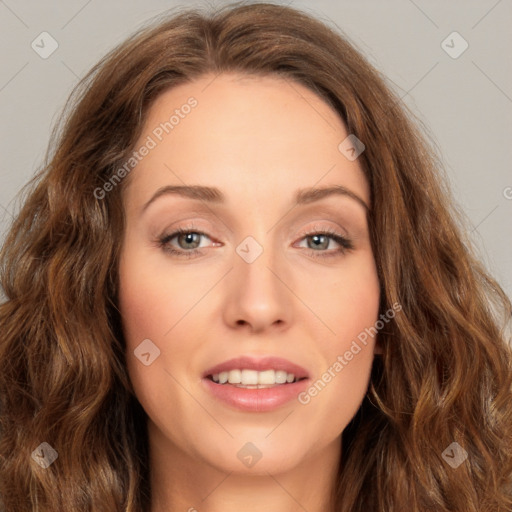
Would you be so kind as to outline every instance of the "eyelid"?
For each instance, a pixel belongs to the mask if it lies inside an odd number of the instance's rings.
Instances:
[[[319,232],[328,232],[346,238],[350,238],[350,236],[347,231],[347,230],[337,223],[335,228],[330,225],[324,225],[316,221],[316,223],[300,230],[299,236],[304,236],[313,234]]]

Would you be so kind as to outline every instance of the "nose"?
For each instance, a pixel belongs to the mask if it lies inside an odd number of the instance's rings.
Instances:
[[[234,253],[234,260],[233,269],[227,277],[224,311],[224,320],[230,327],[239,329],[244,328],[256,333],[272,329],[284,330],[292,323],[293,309],[293,294],[290,290],[288,281],[291,279],[282,260],[274,255],[270,248],[264,247],[262,252],[252,263]]]

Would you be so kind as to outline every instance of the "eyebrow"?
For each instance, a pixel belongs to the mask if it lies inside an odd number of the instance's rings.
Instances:
[[[183,197],[205,201],[209,203],[222,204],[226,202],[226,198],[219,188],[213,187],[197,185],[168,185],[158,189],[148,201],[144,204],[141,214],[154,202],[160,197],[170,195],[177,195]],[[294,205],[302,205],[309,204],[334,195],[339,195],[351,198],[360,204],[367,211],[369,211],[369,207],[361,197],[346,187],[340,185],[328,186],[330,187],[316,188],[315,187],[298,189],[295,193],[294,198]]]

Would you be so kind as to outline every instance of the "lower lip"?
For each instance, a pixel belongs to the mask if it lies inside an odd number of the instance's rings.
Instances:
[[[309,379],[305,379],[292,383],[284,384],[269,388],[254,389],[240,388],[233,385],[223,384],[218,384],[207,378],[203,378],[202,380],[207,389],[217,398],[229,405],[239,410],[255,412],[265,412],[273,410],[297,398],[299,394],[307,388]]]

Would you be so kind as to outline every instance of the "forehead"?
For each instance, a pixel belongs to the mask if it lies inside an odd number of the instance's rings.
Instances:
[[[230,74],[206,75],[195,80],[175,87],[161,94],[155,101],[150,109],[143,131],[148,132],[185,107],[191,97],[198,104],[186,114],[181,113],[179,120],[172,129],[172,139],[177,143],[189,135],[192,130],[203,135],[205,144],[214,138],[215,142],[234,140],[263,139],[267,142],[293,140],[300,142],[306,140],[312,142],[323,140],[328,144],[333,136],[346,135],[346,129],[338,114],[319,96],[303,85],[276,75],[262,76]]]
[[[251,76],[236,74],[222,74],[205,76],[173,88],[161,94],[151,106],[136,148],[151,139],[155,145],[137,165],[130,177],[131,188],[136,188],[139,195],[146,196],[156,187],[171,183],[213,185],[226,190],[265,191],[271,191],[277,200],[277,190],[336,183],[349,187],[368,201],[368,187],[358,162],[348,160],[339,150],[338,145],[349,135],[339,115],[325,101],[303,85],[275,76]]]

